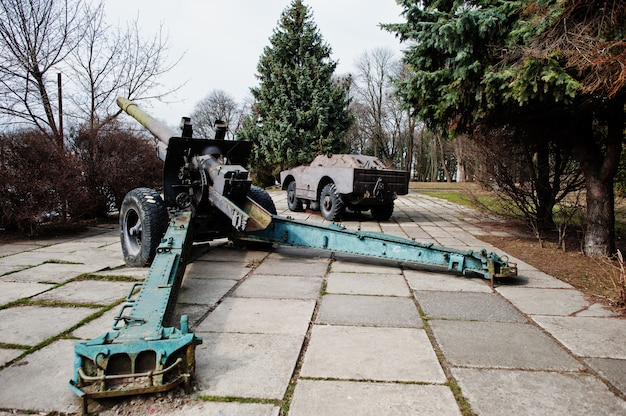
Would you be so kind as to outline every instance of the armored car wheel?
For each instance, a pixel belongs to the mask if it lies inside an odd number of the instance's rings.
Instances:
[[[125,261],[129,266],[142,267],[148,265],[152,262],[158,246],[167,228],[168,220],[168,213],[162,198],[155,190],[148,188],[137,188],[130,191],[125,197],[120,209],[119,225],[122,250]]]
[[[345,210],[344,204],[341,198],[338,194],[334,183],[330,183],[324,186],[320,194],[320,210],[323,217],[328,220],[333,222],[338,221]]]
[[[393,202],[385,205],[371,206],[371,213],[373,218],[379,221],[384,221],[388,220],[391,216],[393,212],[394,208]]]
[[[296,197],[296,182],[292,181],[288,186],[287,191],[287,201],[288,207],[291,211],[298,212],[303,211],[303,203],[301,199]]]

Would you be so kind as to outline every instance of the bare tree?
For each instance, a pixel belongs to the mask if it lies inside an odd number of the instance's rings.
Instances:
[[[221,90],[213,90],[205,97],[197,103],[191,116],[194,128],[194,135],[198,137],[209,138],[213,138],[215,131],[215,121],[220,120],[228,123],[229,127],[228,135],[232,139],[232,134],[239,129],[244,118],[244,106],[239,105],[232,96]]]
[[[145,39],[140,36],[137,20],[127,24],[125,28],[114,28],[105,22],[104,4],[100,3],[92,9],[84,7],[84,15],[88,17],[88,23],[81,41],[71,54],[75,64],[73,74],[77,84],[77,90],[71,99],[74,106],[73,116],[81,123],[85,123],[94,138],[98,131],[118,116],[122,112],[115,104],[115,98],[122,96],[136,101],[146,99],[161,99],[178,89],[181,85],[163,90],[158,78],[174,67],[181,58],[170,62],[167,58],[168,44],[162,28],[150,38]]]
[[[50,73],[76,48],[77,42],[84,30],[84,16],[81,12],[82,0],[3,0],[0,4],[0,78],[0,113],[29,124],[33,124],[41,131],[51,136],[57,140],[61,138],[52,103],[54,96],[50,91],[56,91],[51,85]]]
[[[400,109],[399,102],[395,100],[393,87],[392,76],[396,74],[398,63],[394,58],[394,53],[390,49],[380,48],[364,52],[356,63],[357,71],[355,101],[360,102],[362,113],[360,119],[362,126],[367,133],[369,144],[366,151],[380,157],[387,163],[392,163],[397,155],[399,136],[398,121],[402,116],[397,114]]]

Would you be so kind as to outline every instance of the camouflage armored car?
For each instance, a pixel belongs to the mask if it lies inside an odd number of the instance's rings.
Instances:
[[[376,157],[360,155],[338,154],[318,155],[308,167],[304,165],[280,172],[280,178],[283,190],[287,190],[289,210],[302,212],[305,208],[319,209],[323,217],[330,221],[337,221],[346,209],[357,212],[370,210],[374,220],[386,220],[391,217],[394,207],[394,201],[398,195],[408,194],[408,175],[406,171],[389,169]]]

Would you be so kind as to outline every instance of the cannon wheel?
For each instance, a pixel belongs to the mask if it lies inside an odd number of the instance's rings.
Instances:
[[[148,188],[137,188],[130,191],[125,197],[120,209],[119,225],[122,250],[125,261],[129,266],[140,267],[148,265],[152,262],[158,246],[167,228],[168,220],[168,213],[162,198],[155,190]]]
[[[384,221],[388,220],[391,216],[393,212],[394,208],[393,202],[385,205],[371,206],[371,213],[373,218],[379,221]]]
[[[293,181],[289,183],[287,190],[287,201],[288,207],[291,211],[298,212],[303,211],[303,203],[301,199],[296,197],[296,183],[297,182]]]
[[[323,217],[328,220],[334,222],[339,220],[345,209],[344,203],[341,198],[337,193],[335,183],[330,183],[324,186],[320,194],[320,210]]]

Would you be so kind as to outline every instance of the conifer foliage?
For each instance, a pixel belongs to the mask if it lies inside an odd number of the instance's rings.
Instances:
[[[255,101],[253,115],[238,134],[238,138],[254,141],[255,147],[252,157],[251,169],[259,171],[265,168],[273,177],[282,169],[309,162],[316,154],[330,152],[341,152],[344,147],[343,138],[351,122],[351,116],[347,110],[348,98],[346,87],[332,80],[337,63],[331,60],[331,48],[323,39],[313,19],[311,11],[301,0],[294,0],[288,8],[284,10],[270,40],[270,45],[265,48],[257,66],[259,86],[251,89]]]

